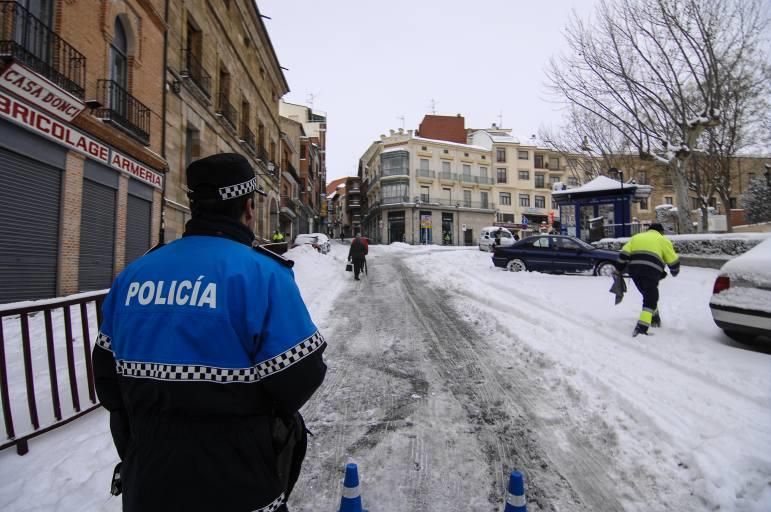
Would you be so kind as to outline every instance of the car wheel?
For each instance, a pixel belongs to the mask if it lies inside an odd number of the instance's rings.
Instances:
[[[513,259],[508,262],[505,268],[509,271],[515,272],[526,271],[527,269],[525,264],[523,260],[517,259]]]
[[[728,330],[724,330],[724,332],[728,337],[737,342],[745,344],[750,344],[755,341],[756,336],[752,334],[744,332],[734,331]]]
[[[615,266],[610,262],[605,262],[600,262],[597,266],[595,270],[595,275],[600,276],[613,276],[616,272]]]

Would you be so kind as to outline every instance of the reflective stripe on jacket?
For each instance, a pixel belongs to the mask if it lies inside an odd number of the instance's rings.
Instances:
[[[627,263],[631,266],[647,266],[655,269],[662,273],[667,265],[674,276],[679,272],[679,258],[673,247],[671,241],[655,230],[649,230],[633,236],[622,248],[621,260]]]

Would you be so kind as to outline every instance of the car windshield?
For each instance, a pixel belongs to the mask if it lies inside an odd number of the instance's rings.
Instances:
[[[568,238],[565,240],[570,240],[574,242],[580,247],[585,250],[593,250],[596,248],[595,247],[588,243],[584,241],[577,238]]]
[[[308,244],[317,243],[318,241],[317,237],[308,235],[298,235],[294,242],[297,244]]]

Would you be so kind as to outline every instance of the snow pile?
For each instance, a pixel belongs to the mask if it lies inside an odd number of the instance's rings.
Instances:
[[[672,242],[677,253],[683,255],[714,256],[735,256],[745,253],[767,238],[771,237],[771,233],[731,233],[729,234],[703,234],[681,235],[666,235]],[[605,238],[592,243],[593,246],[604,249],[620,250],[629,239],[627,236],[623,238]]]

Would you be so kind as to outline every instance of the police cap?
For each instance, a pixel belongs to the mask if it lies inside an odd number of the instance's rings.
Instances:
[[[207,200],[224,201],[246,195],[257,191],[256,176],[251,166],[244,156],[236,153],[219,153],[195,161],[188,166],[186,170],[188,191],[188,197],[192,200],[202,201]]]

